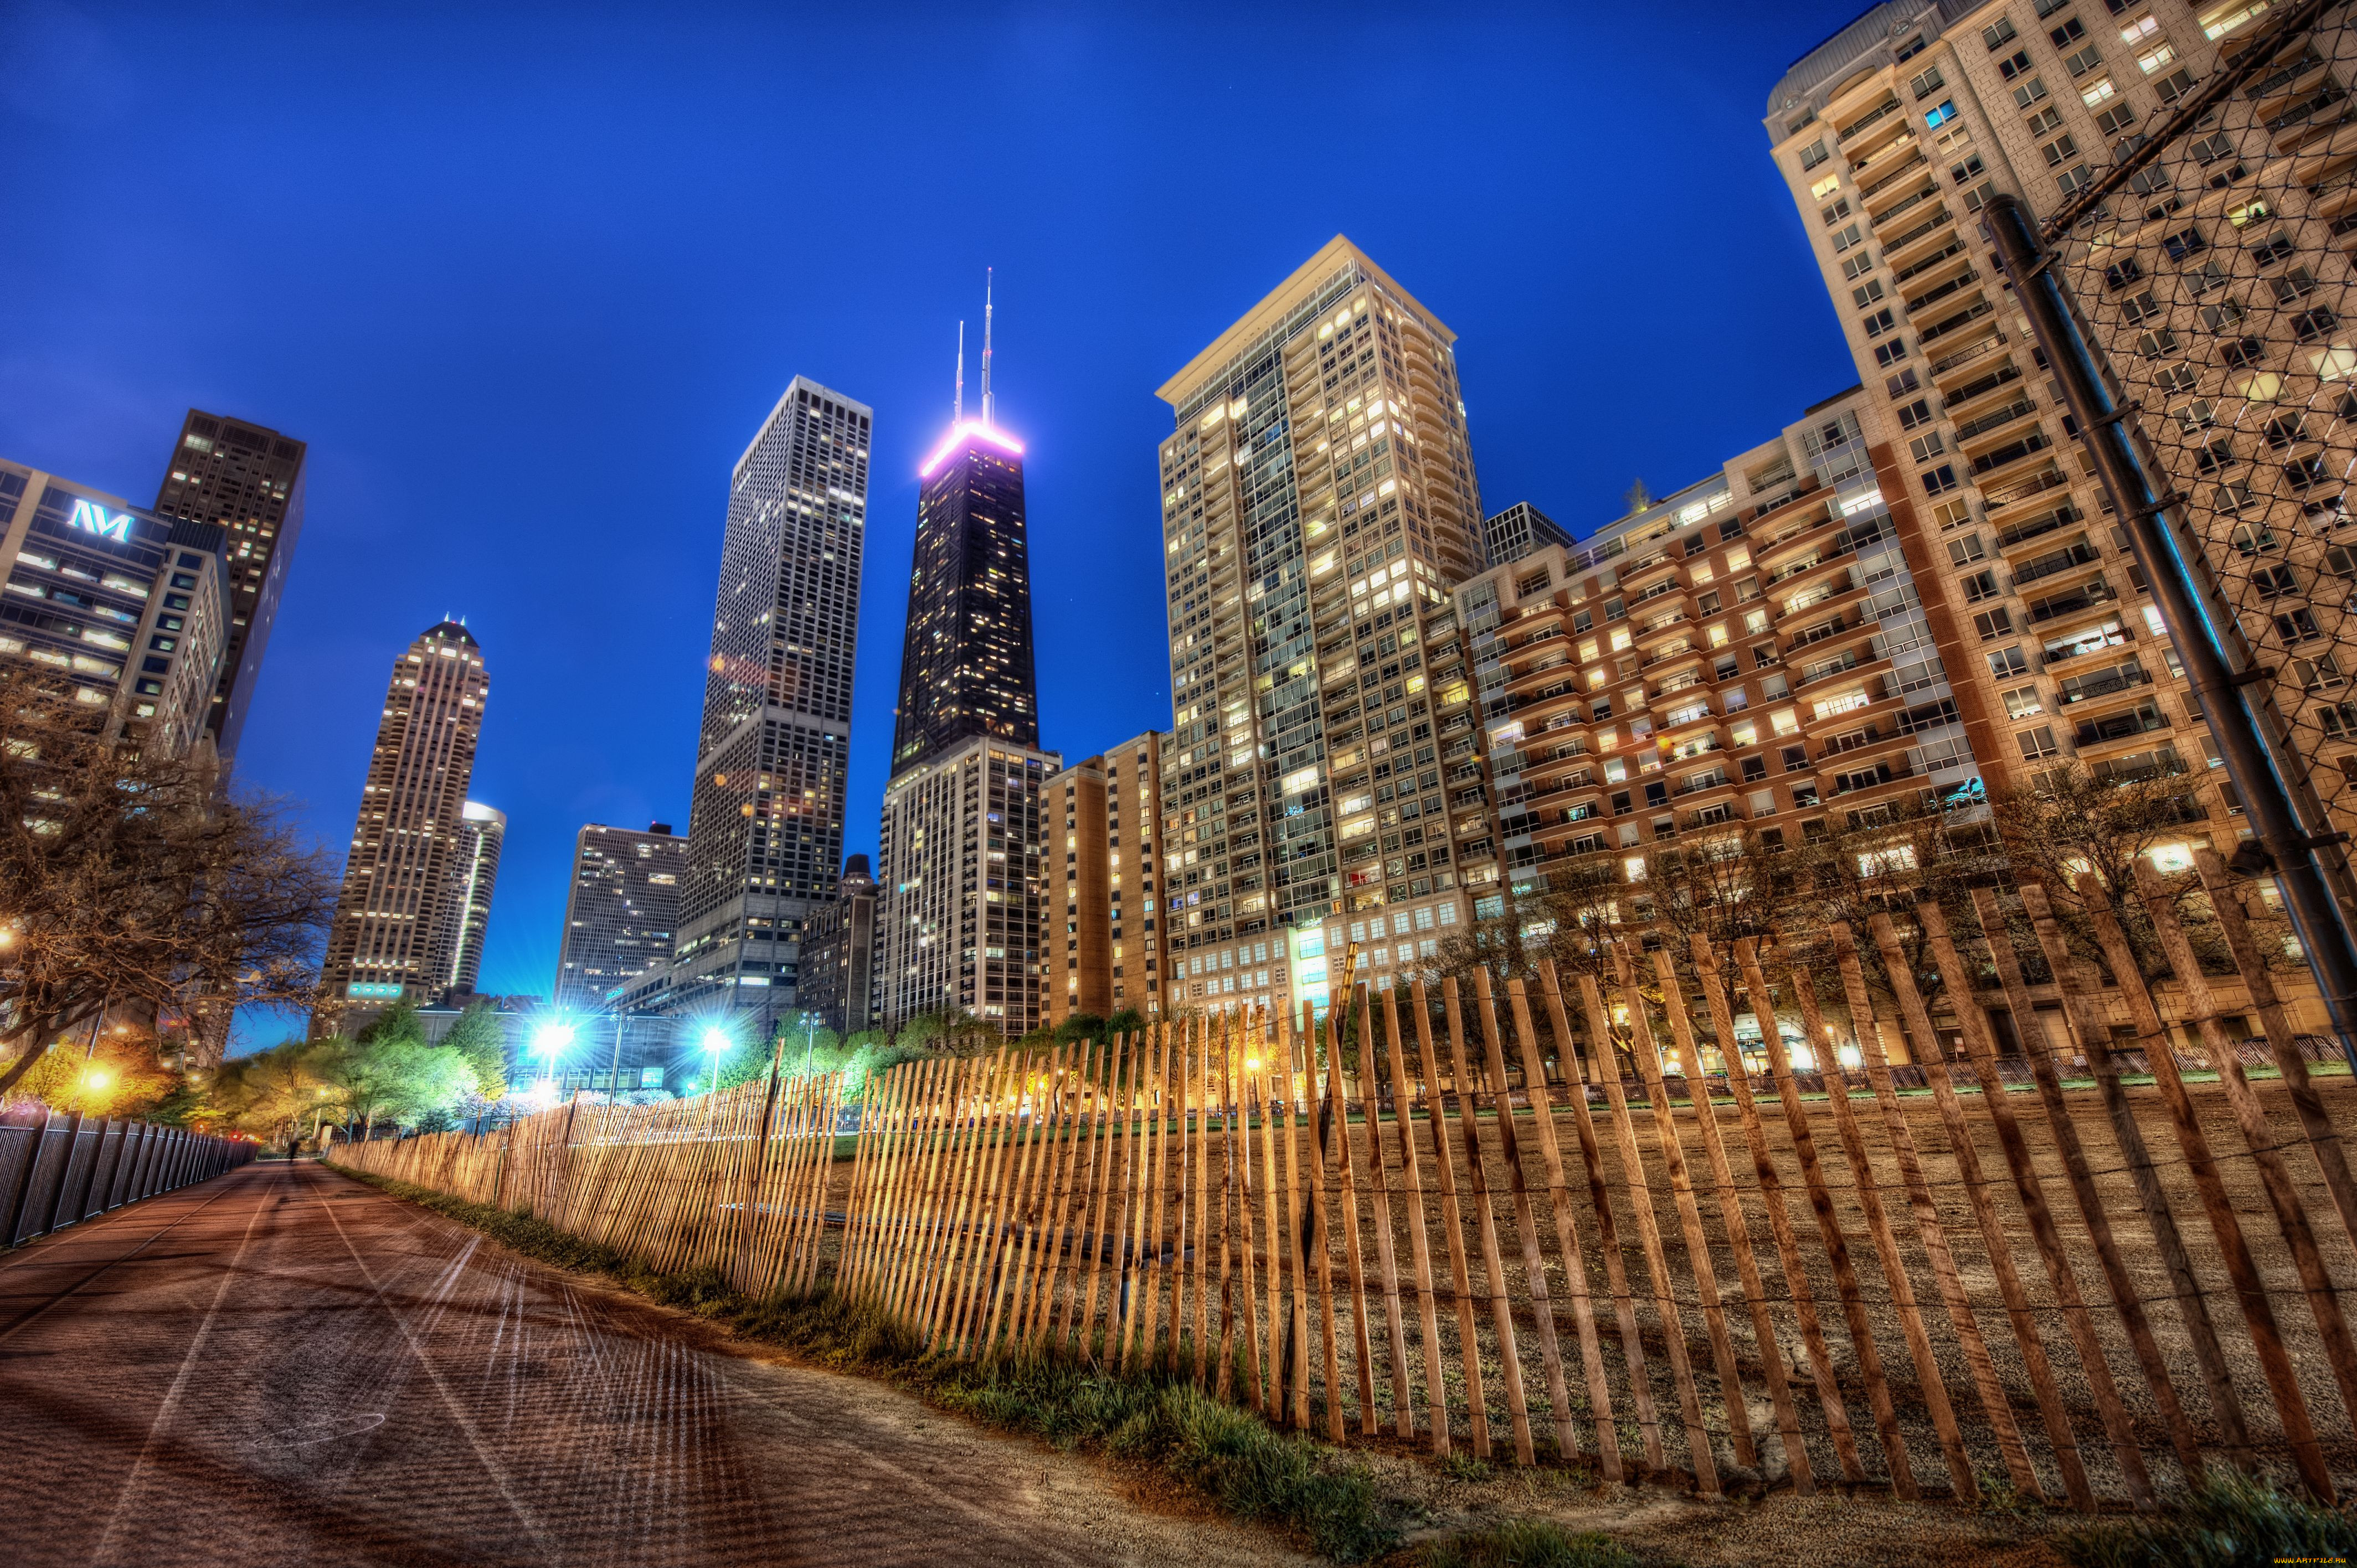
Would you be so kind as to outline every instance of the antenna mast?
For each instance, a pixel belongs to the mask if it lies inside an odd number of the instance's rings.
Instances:
[[[981,379],[982,423],[986,428],[993,424],[993,400],[991,387],[992,349],[992,284],[993,269],[986,267],[985,297],[985,325]]]
[[[955,392],[953,398],[953,424],[963,422],[963,402],[964,320],[959,321],[956,364]]]

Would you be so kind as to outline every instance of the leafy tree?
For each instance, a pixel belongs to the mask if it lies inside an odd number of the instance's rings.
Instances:
[[[364,1042],[355,1041],[333,1058],[320,1058],[321,1073],[340,1085],[346,1115],[361,1121],[365,1138],[379,1119],[411,1128],[428,1116],[447,1116],[478,1088],[472,1069],[459,1053],[416,1039],[398,1036]]]
[[[490,1003],[477,1002],[465,1008],[442,1044],[463,1058],[474,1071],[478,1095],[490,1101],[504,1098],[508,1090],[506,1038],[495,1007]]]
[[[1053,1029],[1051,1038],[1058,1043],[1071,1043],[1099,1040],[1106,1037],[1107,1028],[1105,1018],[1092,1014],[1076,1011]]]
[[[355,1033],[352,1037],[356,1044],[364,1046],[399,1040],[411,1040],[423,1043],[425,1038],[424,1025],[414,1005],[404,1000],[393,1003]]]
[[[1140,1011],[1134,1007],[1126,1007],[1117,1011],[1103,1022],[1103,1035],[1113,1036],[1139,1033],[1146,1028],[1146,1021]]]
[[[339,1039],[308,1041],[290,1039],[276,1047],[226,1062],[216,1075],[212,1091],[215,1104],[231,1124],[270,1142],[285,1142],[290,1156],[300,1138],[322,1117],[340,1117],[348,1104],[341,1067],[350,1044]]]
[[[251,793],[224,793],[208,745],[180,758],[117,743],[97,714],[20,666],[0,670],[0,929],[10,935],[0,992],[0,1096],[30,1071],[50,1044],[104,1010],[190,1019],[201,1065],[216,1062],[230,1013],[239,1004],[307,1004],[316,994],[316,950],[331,913],[337,886],[321,854],[301,844],[276,802]]]

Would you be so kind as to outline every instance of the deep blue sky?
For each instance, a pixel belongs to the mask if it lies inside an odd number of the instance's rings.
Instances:
[[[1139,7],[841,6],[88,7],[0,1],[0,177],[13,232],[0,251],[0,454],[148,502],[188,404],[269,424],[310,442],[307,519],[239,767],[247,781],[289,797],[340,856],[392,659],[445,612],[464,613],[484,647],[493,691],[472,794],[510,814],[483,988],[544,993],[554,966],[573,835],[585,821],[684,825],[728,469],[791,376],[807,373],[877,409],[847,848],[871,850],[889,738],[919,460],[946,424],[956,319],[978,317],[984,265],[997,268],[999,420],[1027,440],[1043,739],[1074,757],[1169,721],[1154,445],[1170,425],[1153,390],[1335,232],[1345,231],[1454,329],[1486,508],[1527,499],[1582,532],[1610,517],[1633,476],[1664,491],[1758,442],[1854,377],[1760,124],[1766,92],[1791,60],[1863,9],[1858,1],[1711,6],[1253,5],[1150,17]]]

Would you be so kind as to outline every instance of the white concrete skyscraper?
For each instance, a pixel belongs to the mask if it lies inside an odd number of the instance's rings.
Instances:
[[[488,676],[478,643],[463,625],[447,619],[423,631],[393,665],[324,960],[315,1035],[348,1026],[395,1002],[425,1003],[447,986],[447,972],[436,974],[435,958],[446,900],[467,893],[451,874],[454,856],[471,852],[475,837],[463,813],[487,701]]]
[[[844,812],[872,410],[806,379],[796,377],[737,464],[732,477],[691,811],[688,855],[666,1008],[676,1013],[745,1012],[767,1020],[792,1004],[799,934],[813,904],[833,897],[843,853]]]

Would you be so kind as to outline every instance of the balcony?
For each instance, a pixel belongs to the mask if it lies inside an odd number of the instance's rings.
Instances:
[[[2017,593],[2028,585],[2080,566],[2098,564],[2101,559],[2100,553],[2083,537],[2063,550],[2040,556],[2023,564],[2014,573],[2013,583]]]
[[[1799,671],[1792,688],[1796,691],[1803,690],[1814,682],[1849,672],[1872,660],[1862,660],[1855,651],[1847,651],[1835,658],[1807,665]]]
[[[1846,570],[1838,577],[1804,589],[1782,604],[1782,613],[1787,616],[1795,616],[1854,590],[1857,586]]]
[[[1983,492],[1984,514],[1992,514],[2050,490],[2065,487],[2070,481],[2059,469],[2050,468]]]
[[[1949,316],[1919,332],[1919,342],[1928,349],[1936,339],[1946,337],[1994,314],[1996,306],[1985,297],[1977,299],[1966,307]]]
[[[1873,725],[1830,738],[1819,751],[1819,761],[1826,762],[1848,753],[1863,751],[1878,746],[1910,740],[1910,732]]]
[[[2090,765],[2090,774],[2101,781],[2120,783],[2142,781],[2179,775],[2187,771],[2184,762],[2172,746],[2165,744],[2154,749],[2099,760]]]
[[[2134,633],[2115,620],[2073,635],[2050,640],[2041,650],[2045,668],[2050,671],[2059,666],[2103,651],[2130,645],[2136,639]]]
[[[1925,174],[1920,185],[1910,187],[1903,182],[1899,188],[1906,192],[1884,206],[1880,211],[1867,210],[1867,221],[1878,239],[1883,224],[1897,222],[1922,208],[1925,203],[1938,203],[1942,188],[1935,177]]]
[[[1836,145],[1847,145],[1869,128],[1889,119],[1891,115],[1900,112],[1901,106],[1897,97],[1893,95],[1887,98],[1869,112],[1836,134]]]
[[[2137,663],[2130,662],[2110,671],[2064,680],[2057,697],[2057,707],[2070,706],[2133,691],[2152,684],[2151,676]]]
[[[2082,749],[2115,742],[2132,739],[2155,731],[2165,730],[2171,727],[2156,704],[2146,703],[2130,709],[2081,722],[2075,726],[2074,742]]]
[[[2042,430],[2034,431],[2020,438],[1996,446],[1970,460],[1970,473],[1976,478],[2003,469],[2050,449],[2053,444]]]
[[[1908,310],[1912,313],[1925,309],[1978,280],[1981,274],[1967,266],[1964,271],[1919,295],[1906,298],[1904,302]]]
[[[1913,769],[1903,763],[1896,767],[1886,761],[1878,761],[1870,768],[1860,768],[1835,776],[1828,792],[1829,796],[1840,796],[1874,789],[1915,777]]]
[[[2035,626],[2057,618],[2087,611],[2106,604],[2116,602],[2119,596],[2104,577],[2096,576],[2071,592],[2031,602],[2027,608],[2027,623]]]
[[[1952,415],[1975,400],[2021,379],[2022,371],[2008,359],[2003,364],[1978,376],[1950,392],[1943,394],[1943,409]]]
[[[1949,242],[1940,249],[1893,273],[1893,285],[1902,285],[1913,278],[1922,275],[1947,260],[1967,254],[1967,249],[1960,239],[1951,238]]]
[[[1998,429],[2036,413],[2037,404],[2026,395],[2016,399],[1998,408],[1957,424],[1955,433],[1959,444],[1968,443],[1975,437]]]
[[[1676,796],[1684,797],[1731,787],[1735,781],[1722,768],[1703,775],[1679,782],[1673,790]]]
[[[1781,650],[1788,660],[1803,649],[1815,643],[1856,630],[1868,624],[1867,618],[1862,616],[1836,618],[1795,636]]]
[[[1996,543],[2000,553],[2010,553],[2028,543],[2082,521],[2084,515],[2066,500],[2052,512],[2009,526],[1997,534]]]
[[[1953,222],[1953,212],[1943,204],[1935,209],[1920,222],[1885,242],[1884,257],[1886,264],[1898,264],[1909,247],[1925,240],[1937,237]]]
[[[1935,380],[2007,347],[2008,339],[2003,333],[1964,347],[1932,360],[1929,367],[1929,373]]]
[[[1919,147],[1894,159],[1878,157],[1864,165],[1854,166],[1854,176],[1861,181],[1858,199],[1862,204],[1869,203],[1911,172],[1927,166]],[[1865,178],[1870,167],[1875,177],[1869,184]],[[1896,152],[1900,145],[1893,141],[1892,147]]]

